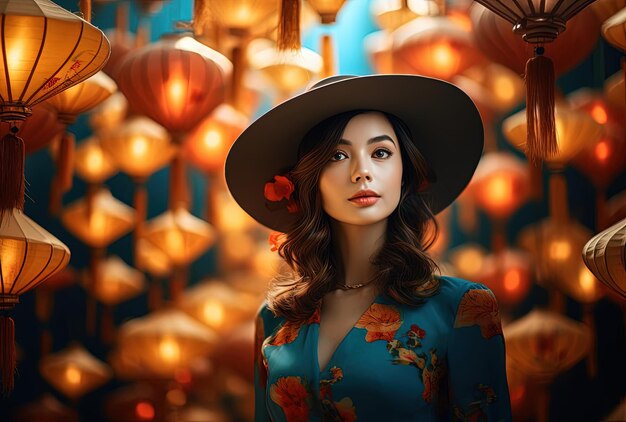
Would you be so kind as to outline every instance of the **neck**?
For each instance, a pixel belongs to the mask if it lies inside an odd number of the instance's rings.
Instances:
[[[363,226],[345,224],[332,220],[331,225],[335,253],[339,267],[337,273],[339,278],[338,282],[348,285],[354,285],[368,282],[372,279],[374,272],[374,268],[371,262],[373,257],[380,251],[385,241],[385,237],[387,226],[387,219],[377,223]]]

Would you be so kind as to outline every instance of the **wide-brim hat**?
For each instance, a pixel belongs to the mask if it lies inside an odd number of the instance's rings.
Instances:
[[[477,166],[483,150],[483,127],[480,115],[472,100],[459,88],[445,81],[416,75],[370,75],[366,76],[334,76],[318,82],[305,92],[295,96],[276,106],[260,117],[244,130],[231,147],[225,163],[225,174],[228,187],[236,202],[258,222],[274,230],[285,232],[296,222],[297,215],[288,211],[286,207],[269,206],[264,194],[264,185],[287,168],[296,164],[299,143],[310,129],[323,120],[340,113],[353,110],[375,110],[393,114],[405,122],[410,129],[413,141],[426,160],[435,177],[423,193],[427,196],[432,212],[436,214],[452,203],[468,184]]]

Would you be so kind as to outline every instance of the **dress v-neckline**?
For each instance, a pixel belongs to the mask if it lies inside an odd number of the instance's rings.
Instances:
[[[318,374],[321,375],[329,370],[330,367],[334,360],[335,356],[345,342],[348,337],[356,327],[359,320],[366,314],[382,295],[383,294],[377,294],[372,300],[359,317],[346,333],[331,354],[328,361],[323,369],[321,367],[319,357],[319,341],[321,322],[322,317],[321,314],[321,302],[318,306],[319,316],[319,322],[317,327],[314,345],[315,363]]]

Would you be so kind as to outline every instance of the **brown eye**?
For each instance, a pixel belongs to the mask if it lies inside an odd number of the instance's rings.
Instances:
[[[374,157],[380,159],[384,159],[389,157],[392,155],[391,151],[384,149],[380,148],[382,149],[377,149],[373,154]]]

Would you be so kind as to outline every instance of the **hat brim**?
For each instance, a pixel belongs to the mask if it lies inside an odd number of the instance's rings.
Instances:
[[[297,217],[284,207],[274,210],[267,208],[263,186],[284,168],[296,164],[298,145],[306,133],[318,123],[336,114],[357,109],[381,111],[395,115],[408,125],[414,142],[436,175],[436,180],[426,190],[433,213],[440,212],[453,202],[468,184],[479,162],[483,148],[483,127],[479,112],[471,99],[458,87],[442,80],[413,75],[370,75],[338,80],[307,91],[278,105],[253,122],[238,138],[231,148],[225,163],[225,175],[229,190],[240,206],[258,222],[274,230],[285,232],[295,223]]]

